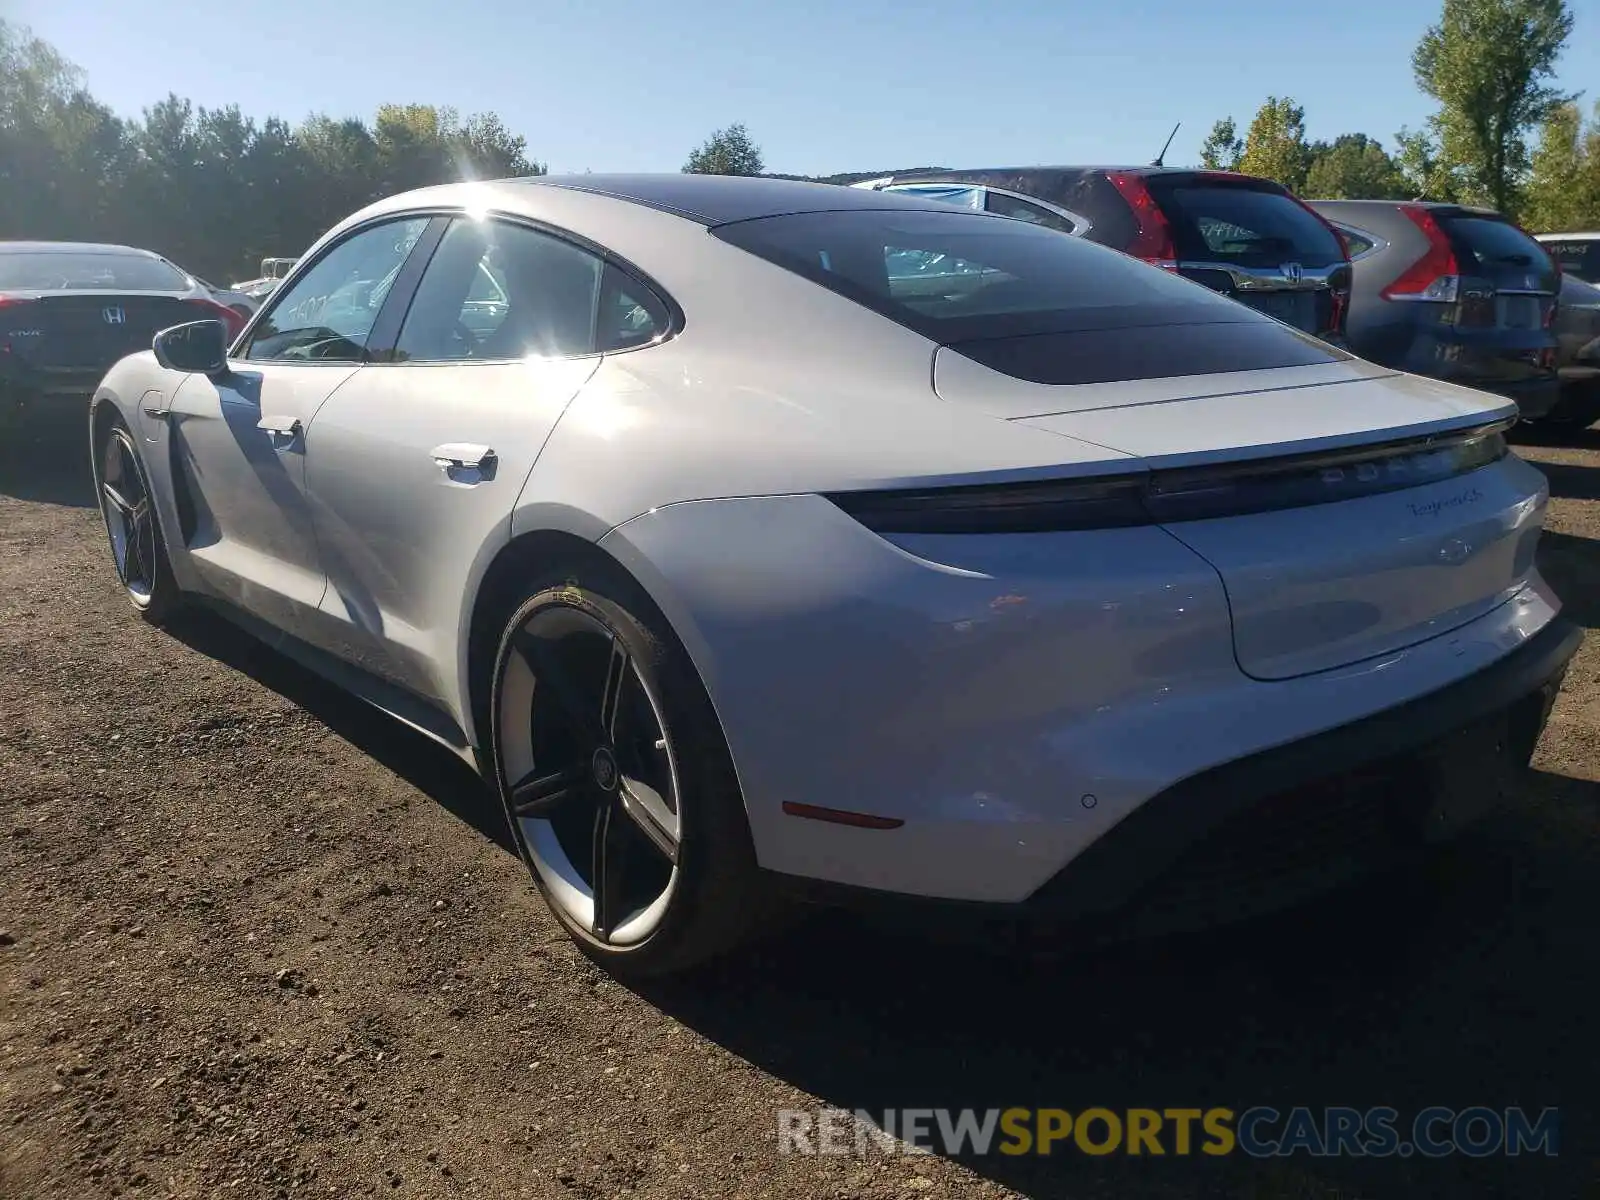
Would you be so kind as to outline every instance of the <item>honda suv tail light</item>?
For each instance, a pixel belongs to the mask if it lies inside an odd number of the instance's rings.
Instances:
[[[1133,172],[1107,171],[1107,177],[1129,206],[1137,222],[1137,231],[1132,241],[1123,249],[1126,253],[1170,271],[1177,271],[1177,252],[1170,226],[1159,205],[1141,176]]]
[[[1458,262],[1449,237],[1427,209],[1421,205],[1405,204],[1399,206],[1399,211],[1421,230],[1427,240],[1428,247],[1424,254],[1380,292],[1383,299],[1398,301],[1423,301],[1455,303],[1460,296],[1460,275]]]

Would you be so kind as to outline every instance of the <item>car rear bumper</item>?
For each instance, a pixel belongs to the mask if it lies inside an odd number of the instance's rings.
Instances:
[[[0,359],[0,392],[12,397],[29,398],[62,398],[89,399],[109,369],[109,365],[80,368],[37,368],[21,362],[7,363]]]
[[[1184,780],[1149,799],[1021,902],[993,904],[931,899],[771,873],[775,887],[808,901],[953,921],[1014,923],[1095,938],[1177,932],[1274,910],[1404,859],[1416,849],[1462,829],[1514,794],[1559,692],[1567,667],[1583,640],[1582,629],[1558,615],[1514,650],[1477,673],[1409,701],[1294,742],[1233,760]]]
[[[600,541],[648,591],[683,642],[712,698],[739,778],[758,863],[770,872],[876,891],[1005,906],[1023,904],[1145,805],[1191,778],[1396,708],[1492,669],[1554,620],[1560,603],[1535,572],[1500,604],[1407,645],[1376,646],[1305,674],[1269,681],[1246,676],[1236,657],[1227,595],[1213,566],[1161,527],[885,541],[818,496],[785,496],[667,505],[622,525]],[[1390,525],[1405,530],[1435,517],[1389,513]],[[838,813],[869,815],[877,829],[837,820]],[[1526,515],[1542,502],[1531,492],[1516,510]]]

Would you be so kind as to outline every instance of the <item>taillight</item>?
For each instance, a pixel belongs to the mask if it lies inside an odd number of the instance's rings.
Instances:
[[[0,308],[11,307],[35,302],[36,298],[32,297],[15,296],[0,294]]]
[[[1505,457],[1509,450],[1504,435],[1514,418],[1449,432],[1330,452],[1320,452],[1206,468],[1177,469],[1096,479],[960,486],[945,489],[831,493],[825,498],[866,527],[880,535],[979,534],[1072,531],[1202,520],[1334,503],[1430,484],[1464,475]]]
[[[1426,207],[1413,204],[1399,205],[1399,211],[1421,230],[1428,242],[1428,248],[1423,255],[1380,292],[1385,300],[1456,303],[1460,293],[1459,266],[1450,240]]]
[[[203,310],[206,314],[204,319],[217,319],[224,323],[230,343],[243,329],[245,322],[237,311],[212,299],[204,298],[191,298],[185,302]]]
[[[1111,171],[1106,176],[1132,210],[1137,224],[1137,231],[1131,243],[1124,248],[1126,253],[1170,271],[1177,271],[1177,254],[1169,223],[1142,177],[1132,172]]]

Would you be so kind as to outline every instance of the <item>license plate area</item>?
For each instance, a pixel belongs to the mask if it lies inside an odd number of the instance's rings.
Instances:
[[[1314,332],[1316,302],[1314,293],[1310,291],[1283,291],[1279,292],[1244,293],[1239,297],[1251,307],[1264,314],[1308,332]]]
[[[1525,762],[1518,756],[1510,712],[1504,711],[1459,730],[1433,746],[1422,757],[1423,776],[1430,800],[1425,813],[1422,833],[1430,840],[1445,838],[1476,822],[1517,796],[1526,780]]]
[[[1543,313],[1543,298],[1535,295],[1501,294],[1495,298],[1496,324],[1499,328],[1513,330],[1536,330],[1542,327]]]

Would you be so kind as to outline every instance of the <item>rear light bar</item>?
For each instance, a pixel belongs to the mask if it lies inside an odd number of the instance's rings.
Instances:
[[[1455,432],[1336,451],[1189,469],[1180,469],[1094,479],[827,494],[828,501],[879,534],[942,534],[1050,532],[1167,524],[1332,503],[1421,486],[1463,475],[1502,459],[1508,452],[1505,434],[1514,417]]]
[[[1170,225],[1142,176],[1134,172],[1110,171],[1106,176],[1130,207],[1137,223],[1137,231],[1133,240],[1125,249],[1126,253],[1170,271],[1177,271],[1177,252]]]
[[[192,298],[185,302],[200,309],[206,314],[202,319],[214,319],[222,321],[227,329],[228,339],[230,343],[238,336],[245,324],[245,319],[233,308],[208,298]]]
[[[14,296],[0,294],[0,308],[16,306],[35,302],[36,297]]]
[[[1380,292],[1385,300],[1455,303],[1460,297],[1459,265],[1449,238],[1427,208],[1413,204],[1401,204],[1398,210],[1422,231],[1428,242],[1428,250]]]

